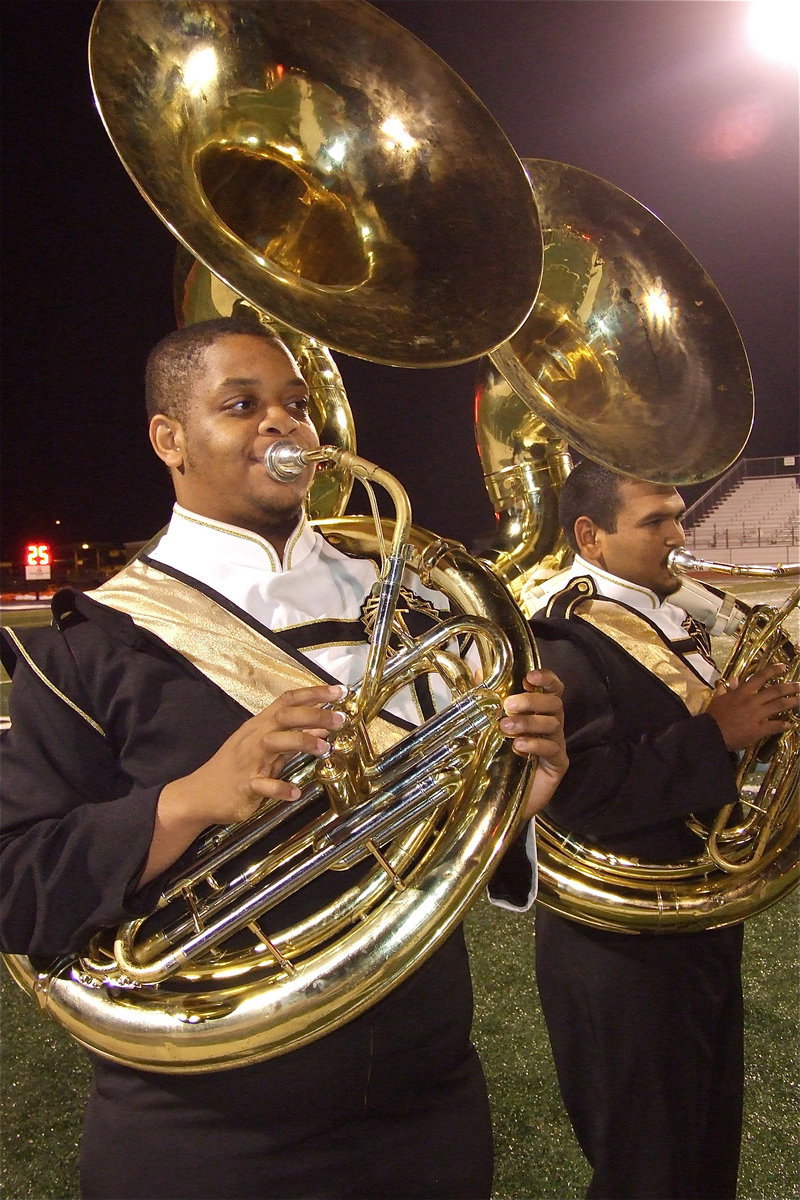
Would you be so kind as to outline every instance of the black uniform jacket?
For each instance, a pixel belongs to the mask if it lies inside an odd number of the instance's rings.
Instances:
[[[184,659],[125,617],[77,593],[61,592],[54,605],[56,628],[28,630],[23,637],[9,635],[3,646],[4,664],[12,675],[11,728],[4,736],[2,866],[2,943],[4,950],[44,958],[79,950],[96,930],[147,910],[145,891],[133,899],[148,854],[158,797],[165,783],[200,767],[249,714]]]
[[[163,886],[163,879],[136,891],[150,847],[159,793],[167,782],[190,773],[208,760],[251,713],[176,650],[120,612],[67,589],[54,598],[54,626],[4,634],[3,662],[13,679],[10,729],[3,737],[0,945],[5,952],[27,954],[39,962],[84,949],[89,937],[100,928],[149,912]],[[364,871],[360,866],[310,885],[306,895],[283,902],[280,919],[295,920],[341,889],[345,875]],[[294,830],[288,821],[281,827],[278,841]],[[295,819],[298,825],[308,820],[308,812]]]
[[[151,843],[158,795],[165,784],[202,766],[251,713],[187,658],[127,616],[80,593],[65,589],[54,599],[54,626],[3,635],[3,662],[12,677],[11,727],[3,739],[0,929],[0,949],[31,956],[40,966],[61,955],[80,952],[96,930],[150,912],[164,884],[162,879],[136,891]],[[341,893],[347,875],[353,883],[366,868],[358,865],[347,872],[327,873],[279,907],[280,925],[293,922]],[[531,866],[522,850],[515,876],[523,905],[531,887]],[[286,821],[275,838],[282,841],[297,827]],[[403,733],[408,723],[383,715]],[[298,826],[309,820],[308,812],[295,819]]]
[[[97,1082],[90,1098],[83,1147],[83,1195],[109,1197],[219,1197],[488,1195],[491,1175],[491,1137],[485,1081],[469,1037],[472,1003],[467,951],[459,926],[417,970],[366,1012],[294,1052],[234,1070],[156,1075],[92,1056]],[[11,728],[4,736],[1,949],[31,957],[41,970],[64,954],[82,952],[96,930],[151,911],[164,879],[136,891],[152,837],[158,795],[166,782],[197,769],[251,714],[186,658],[122,613],[79,593],[65,591],[53,602],[57,627],[7,634],[3,660],[13,674]],[[367,866],[359,864],[343,872],[329,872],[279,906],[273,915],[282,925],[293,923],[347,887]]]
[[[705,713],[692,715],[681,698],[612,638],[574,612],[568,593],[562,593],[563,601],[550,602],[547,616],[538,613],[531,622],[543,665],[555,671],[564,682],[565,724],[570,767],[547,811],[548,819],[588,843],[595,843],[617,853],[651,862],[668,862],[699,853],[701,843],[685,824],[687,814],[707,815],[738,799],[735,781],[735,757],[726,749],[717,721]]]

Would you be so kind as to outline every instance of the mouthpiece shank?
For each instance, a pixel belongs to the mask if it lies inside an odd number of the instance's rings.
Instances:
[[[669,597],[671,602],[681,607],[708,629],[712,635],[735,634],[742,625],[745,615],[738,605],[734,597],[707,587],[700,581],[685,577],[685,573],[694,570],[710,569],[714,565],[698,558],[682,548],[676,548],[669,553],[668,562],[670,570],[681,579],[681,587]]]
[[[668,564],[671,571],[681,576],[684,572],[705,571],[729,577],[737,577],[772,578],[789,577],[800,574],[800,564],[778,564],[774,565],[721,563],[713,560],[707,560],[696,556],[684,548],[676,548],[671,551],[668,557]]]

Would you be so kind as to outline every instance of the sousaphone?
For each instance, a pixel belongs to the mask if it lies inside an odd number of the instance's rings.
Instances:
[[[352,553],[373,555],[381,566],[365,679],[341,705],[346,719],[326,760],[291,764],[301,795],[294,805],[269,805],[253,819],[202,838],[194,861],[168,882],[152,914],[96,936],[82,954],[41,972],[26,957],[5,956],[12,974],[79,1042],[117,1061],[152,1071],[187,1072],[230,1068],[294,1049],[334,1029],[378,1001],[441,945],[487,880],[516,827],[531,768],[497,731],[504,698],[536,663],[535,647],[521,612],[495,574],[460,548],[411,525],[407,497],[397,481],[347,449],[324,447],[303,462],[330,461],[364,483],[388,490],[397,516],[389,524],[351,517],[325,524],[326,535]],[[426,367],[465,361],[492,350],[518,328],[530,311],[541,274],[541,232],[526,172],[493,120],[461,80],[427,48],[363,0],[237,0],[233,3],[162,0],[112,0],[98,5],[90,37],[90,67],[98,108],[124,165],[147,200],[195,260],[254,308],[328,347],[387,364]],[[381,744],[376,719],[396,688],[435,674],[453,696],[453,704],[394,745]],[[416,642],[394,618],[400,584],[409,570],[446,596],[453,615]],[[302,889],[339,876],[343,890],[310,912],[298,899]],[[481,683],[454,649],[459,640],[475,642],[483,669]],[[273,474],[303,468],[290,445],[264,463]],[[280,904],[300,902],[301,915],[287,924]],[[281,838],[287,810],[292,831]]]
[[[465,362],[493,349],[518,329],[531,310],[541,276],[541,233],[530,184],[517,156],[488,112],[459,77],[423,44],[364,0],[238,0],[231,4],[184,0],[116,0],[99,4],[90,35],[90,66],[95,96],[110,139],[144,198],[191,254],[253,305],[334,350],[394,366],[429,367]]]
[[[556,572],[571,559],[556,517],[558,490],[571,466],[570,449],[623,474],[675,486],[697,483],[720,474],[737,458],[747,441],[753,421],[753,390],[747,357],[736,323],[710,276],[677,236],[650,210],[610,182],[572,165],[543,159],[524,159],[541,220],[544,251],[542,281],[532,311],[521,327],[483,362],[477,388],[475,430],[486,486],[498,517],[497,537],[484,556],[523,600],[526,587]]]
[[[542,286],[526,323],[483,365],[477,394],[476,435],[488,490],[498,516],[498,536],[483,556],[511,587],[528,616],[542,606],[540,586],[573,559],[558,522],[558,493],[571,467],[570,448],[621,473],[670,486],[696,483],[722,473],[743,450],[753,421],[753,393],[747,358],[736,324],[710,277],[681,241],[648,209],[607,181],[566,163],[525,159],[540,215],[544,248]],[[740,804],[720,813],[710,827],[692,819],[698,853],[681,862],[654,864],[622,857],[581,841],[541,815],[537,820],[541,904],[573,920],[620,932],[669,932],[723,927],[765,909],[796,887],[800,876],[798,813],[800,778],[800,723],[795,717],[789,730],[742,755],[737,775]],[[800,656],[782,624],[800,598],[796,591],[780,610],[725,601],[730,620],[724,632],[737,634],[722,679],[779,664],[796,680]],[[723,597],[699,584],[684,587],[679,602],[716,633]],[[712,567],[682,553],[672,563],[676,573]]]

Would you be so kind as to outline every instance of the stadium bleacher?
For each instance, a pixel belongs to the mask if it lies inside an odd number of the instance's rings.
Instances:
[[[787,456],[783,458],[743,460],[687,511],[686,522],[688,547],[705,556],[732,563],[797,562],[800,558],[800,458]]]

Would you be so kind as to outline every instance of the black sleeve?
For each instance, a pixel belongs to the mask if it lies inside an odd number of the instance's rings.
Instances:
[[[57,630],[37,630],[36,646],[45,650],[35,655],[11,635],[15,660],[10,702],[11,728],[3,734],[2,833],[0,840],[0,944],[4,951],[48,958],[82,948],[90,935],[104,925],[117,923],[132,912],[131,896],[148,854],[160,787],[142,787],[125,775],[107,735],[91,713],[67,647]]]
[[[629,671],[598,656],[574,640],[558,636],[537,638],[543,664],[556,672],[565,684],[564,701],[569,769],[546,813],[560,826],[597,841],[609,835],[633,833],[701,811],[737,801],[733,755],[726,748],[717,723],[707,714],[692,716],[657,679],[644,678],[645,669],[631,660]]]

